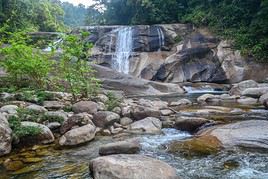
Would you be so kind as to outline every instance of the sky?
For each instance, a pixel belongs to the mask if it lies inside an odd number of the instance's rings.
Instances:
[[[92,5],[93,1],[91,0],[60,0],[63,2],[68,2],[74,4],[74,5],[83,4],[86,6]]]

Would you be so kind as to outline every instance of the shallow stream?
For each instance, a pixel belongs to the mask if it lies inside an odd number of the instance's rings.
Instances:
[[[167,144],[175,140],[185,140],[193,137],[188,133],[172,129],[163,129],[163,133],[159,135],[143,136],[131,136],[140,139],[142,146],[141,154],[156,158],[166,162],[176,168],[179,176],[185,179],[197,179],[201,178],[212,179],[218,178],[245,179],[264,179],[268,178],[268,151],[245,151],[241,149],[238,149],[230,151],[224,150],[217,154],[202,157],[198,156],[189,157],[182,153],[171,153],[167,152]],[[37,178],[64,179],[71,178],[75,179],[82,178],[90,178],[88,167],[88,164],[90,160],[98,156],[98,149],[100,145],[115,141],[124,140],[131,137],[97,137],[94,141],[82,146],[70,149],[61,150],[54,146],[50,146],[36,150],[37,152],[32,156],[32,149],[15,152],[11,156],[15,157],[28,156],[26,157],[40,158],[42,161],[35,163],[26,165],[24,168],[15,172],[9,172],[0,167],[0,178],[3,179],[7,178],[20,179],[33,179]],[[255,117],[265,117],[263,110],[255,106],[247,107],[235,106],[236,110],[244,110],[245,112],[249,109],[256,108],[252,110]],[[192,109],[188,109],[185,111],[191,114],[191,110],[204,109],[204,106],[195,107]],[[224,113],[220,113],[220,116],[224,118],[232,115]],[[170,97],[165,99],[169,100],[174,99],[174,96]],[[192,99],[197,97],[196,96],[187,96]],[[244,116],[250,117],[248,114]],[[223,107],[221,105],[217,107]]]

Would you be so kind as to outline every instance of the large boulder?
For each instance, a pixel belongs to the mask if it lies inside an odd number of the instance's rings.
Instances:
[[[128,130],[131,131],[139,133],[140,133],[157,134],[161,132],[162,126],[162,122],[157,118],[152,117],[148,117],[142,120],[138,121],[137,121],[128,126]]]
[[[141,148],[141,146],[138,140],[130,140],[126,141],[123,141],[112,143],[107,144],[100,147],[99,152],[100,155],[104,155],[121,154],[135,154],[139,152]]]
[[[61,137],[59,141],[59,144],[62,146],[73,146],[85,143],[90,141],[94,139],[95,138],[96,128],[94,125],[90,124],[87,125],[73,129],[69,131],[62,136]]]
[[[236,101],[240,104],[245,105],[254,105],[258,103],[258,99],[253,98],[249,97],[243,97],[239,99]]]
[[[25,138],[21,138],[20,140],[22,143],[39,144],[48,144],[53,143],[55,139],[53,134],[49,128],[47,126],[40,124],[32,122],[28,122],[29,121],[25,122],[21,122],[21,125],[25,127],[32,127],[39,128],[41,133],[35,136],[26,136]]]
[[[252,80],[245,80],[247,81],[243,81],[237,84],[234,84],[232,88],[231,88],[229,92],[231,96],[232,95],[241,95],[242,91],[243,91],[249,88],[256,88],[258,87],[258,83],[256,81]]]
[[[167,164],[161,161],[155,159],[140,155],[114,155],[110,156],[100,157],[95,159],[90,162],[90,167],[91,173],[94,179],[178,179],[178,176],[176,174],[176,170]]]
[[[147,117],[156,117],[156,118],[161,116],[161,111],[157,108],[155,108],[143,106],[137,105],[139,106],[134,106],[132,107],[133,109],[132,115],[135,120],[139,120],[143,119]]]
[[[218,153],[219,152],[220,152],[223,147],[222,148],[222,143],[214,136],[200,136],[202,137],[197,137],[183,141],[175,141],[171,142],[168,146],[168,152],[175,153],[182,153],[186,156],[191,156],[189,157],[196,156],[205,156]]]
[[[178,116],[175,121],[175,123],[174,127],[179,130],[191,132],[191,133],[195,132],[201,127],[207,123],[211,122],[209,120],[204,118],[190,117],[182,117]]]
[[[83,126],[89,124],[93,124],[91,120],[93,119],[92,115],[85,113],[79,113],[81,114],[76,114],[70,117],[66,120],[63,123],[60,129],[61,134],[63,134],[70,130],[71,129],[76,126]]]
[[[62,102],[58,101],[44,101],[44,104],[43,105],[46,109],[51,110],[59,110],[64,108],[65,106]]]
[[[122,90],[127,95],[159,95],[169,93],[176,93],[183,94],[184,90],[177,84],[167,83],[163,83],[146,80],[134,77],[133,76],[119,73],[109,68],[98,65],[93,65],[93,67],[96,71],[96,75],[102,82],[102,87],[107,89],[114,90]]]
[[[40,113],[44,113],[48,111],[47,110],[45,107],[34,104],[30,105],[25,108],[28,109],[28,110]]]
[[[264,104],[267,100],[268,102],[268,93],[267,93],[263,95],[259,98],[259,102],[262,104]]]
[[[261,88],[250,88],[244,90],[244,92],[243,90],[241,94],[244,96],[252,97],[254,98],[258,98],[267,93],[268,93],[268,87],[263,87]]]
[[[197,101],[200,103],[211,102],[220,100],[220,96],[215,95],[211,94],[205,94],[197,98]]]
[[[186,99],[180,99],[180,100],[173,102],[170,103],[170,106],[173,107],[183,107],[192,105],[192,102],[190,100]]]
[[[255,148],[268,149],[268,121],[262,120],[250,120],[248,121],[244,121],[231,124],[223,125],[210,128],[200,132],[199,135],[204,136],[213,136],[217,138],[222,144],[224,148],[234,147]]]
[[[153,78],[153,80],[169,82],[184,82],[188,81],[195,82],[223,82],[227,80],[224,72],[222,68],[219,60],[211,48],[216,47],[218,42],[217,38],[209,37],[197,32],[198,33],[192,33],[190,37],[185,40],[183,45],[181,49],[177,51],[177,53],[171,57],[167,58],[164,64],[163,63]]]
[[[107,111],[100,111],[96,113],[93,117],[93,121],[94,123],[97,127],[106,128],[112,125],[116,122],[119,122],[120,118],[121,117],[117,114],[113,112]]]
[[[11,130],[7,121],[7,120],[4,115],[0,114],[0,157],[11,152],[12,136],[11,137],[12,133],[12,130]]]
[[[5,113],[12,114],[16,114],[17,112],[18,106],[14,105],[6,105],[0,108],[0,112]]]
[[[72,109],[74,113],[84,113],[84,112],[86,113],[93,114],[97,112],[98,107],[97,103],[90,101],[81,101],[77,103],[72,106]]]

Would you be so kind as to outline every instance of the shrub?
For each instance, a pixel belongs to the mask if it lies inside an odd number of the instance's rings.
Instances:
[[[108,99],[109,99],[106,103],[106,104],[108,111],[112,111],[114,108],[119,106],[120,102],[121,101],[117,98],[115,96],[112,92],[109,92],[107,95]]]
[[[0,49],[0,54],[3,58],[1,65],[5,69],[8,74],[7,78],[9,85],[18,88],[26,87],[39,88],[44,88],[45,86],[48,75],[51,69],[52,62],[48,60],[48,55],[41,52],[41,50],[33,48],[32,46],[27,44],[27,38],[28,38],[26,34],[22,32],[18,32],[12,34],[7,42],[9,44]]]
[[[41,104],[46,100],[53,100],[54,98],[53,94],[47,92],[42,90],[34,90],[28,89],[23,88],[16,91],[14,91],[18,93],[15,95],[17,100],[31,102]]]
[[[11,129],[12,129],[13,133],[13,137],[19,138],[19,139],[23,137],[39,135],[41,133],[41,129],[39,127],[29,126],[22,126],[21,123],[20,119],[18,117],[12,116],[11,116],[8,121]]]
[[[78,97],[89,97],[96,94],[100,86],[99,80],[96,79],[94,75],[94,71],[91,67],[87,60],[89,54],[89,50],[92,46],[91,44],[87,43],[85,38],[88,36],[88,33],[82,33],[79,35],[68,35],[63,38],[63,42],[61,46],[63,53],[60,63],[57,67],[57,73],[52,81],[54,86],[62,91],[68,92],[72,93],[73,101],[77,101]]]
[[[32,110],[21,108],[20,108],[16,111],[18,112],[17,115],[18,119],[20,119],[20,121],[29,121],[38,123],[49,122],[57,122],[62,123],[64,122],[64,118],[60,116],[50,115],[47,114],[43,112],[37,112]]]

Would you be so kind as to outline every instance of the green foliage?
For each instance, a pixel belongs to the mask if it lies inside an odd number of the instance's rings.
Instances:
[[[61,31],[64,29],[63,20],[62,22],[64,12],[60,6],[60,3],[55,0],[37,0],[39,1],[33,0],[0,0],[0,25],[3,25],[4,23],[8,23],[9,27],[8,31],[14,32],[22,29],[28,31]]]
[[[174,40],[176,44],[177,43],[178,43],[182,41],[183,40],[181,36],[179,35],[177,35]]]
[[[0,49],[0,55],[4,57],[1,65],[5,69],[8,74],[7,81],[9,85],[17,88],[29,87],[41,89],[45,87],[47,78],[52,65],[52,61],[49,61],[48,57],[49,56],[41,52],[41,50],[35,48],[27,43],[27,35],[23,32],[19,32],[15,33],[12,33],[6,42],[10,45],[6,45]]]
[[[18,111],[17,116],[18,116],[17,118],[21,120],[19,121],[29,121],[38,123],[51,122],[57,122],[62,123],[64,122],[64,118],[60,116],[52,115],[47,114],[42,112],[41,113],[36,111],[31,110],[23,108],[20,108],[16,111]]]
[[[88,97],[96,94],[100,86],[99,81],[94,75],[94,71],[91,67],[87,60],[89,56],[89,49],[93,46],[85,41],[89,33],[81,32],[80,35],[69,35],[65,36],[63,42],[61,46],[63,53],[60,63],[57,67],[57,74],[55,74],[56,78],[53,80],[54,86],[62,91],[69,92],[72,94],[74,102],[80,97]]]
[[[87,9],[84,5],[80,4],[78,6],[74,6],[73,4],[67,2],[63,2],[61,5],[64,11],[64,24],[69,25],[67,26],[74,27],[81,26],[85,25],[85,21],[87,13]]]
[[[46,122],[44,121],[49,122],[57,122],[62,124],[64,122],[64,118],[60,116],[52,115],[44,114],[43,116],[42,114],[41,121],[42,122]]]
[[[117,98],[116,97],[112,92],[110,92],[107,94],[108,100],[105,104],[107,107],[108,111],[112,111],[114,108],[119,106],[120,104],[120,100]]]
[[[11,129],[12,129],[13,133],[13,136],[17,138],[21,138],[23,137],[39,135],[41,133],[41,129],[39,127],[29,126],[22,126],[21,121],[18,117],[13,116],[11,117],[10,117],[8,121]]]

